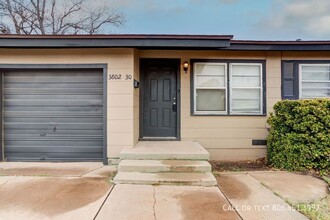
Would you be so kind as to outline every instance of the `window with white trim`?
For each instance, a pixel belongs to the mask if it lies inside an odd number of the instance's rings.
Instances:
[[[205,114],[225,114],[227,111],[227,105],[226,101],[227,93],[227,65],[224,63],[194,63],[194,68],[195,72],[194,77],[194,94],[195,112]]]
[[[193,68],[193,79],[194,85],[193,92],[194,100],[193,113],[199,115],[259,115],[263,114],[263,76],[262,63],[251,63],[207,62],[195,62]]]
[[[330,97],[330,64],[300,64],[299,67],[299,82],[300,84],[299,89],[300,87],[299,97],[303,99],[306,98],[306,99],[311,98],[323,98]]]

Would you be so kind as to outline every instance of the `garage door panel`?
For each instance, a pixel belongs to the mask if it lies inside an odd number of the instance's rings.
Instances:
[[[68,117],[66,118],[73,117],[103,117],[102,112],[102,110],[98,111],[92,111],[94,112],[86,111],[82,111],[84,110],[78,111],[46,111],[48,112],[37,110],[39,111],[8,111],[4,112],[4,116],[7,118],[12,117],[36,117],[34,116],[43,117],[49,117],[51,114],[51,117],[55,118],[58,117]]]
[[[103,75],[101,71],[89,70],[58,70],[54,71],[50,70],[44,70],[40,71],[15,71],[4,74],[4,94],[3,98],[4,110],[4,133],[5,155],[8,160],[96,160],[102,160],[103,146]]]
[[[80,138],[74,138],[74,137],[59,139],[59,137],[46,137],[42,139],[37,137],[33,138],[32,136],[31,138],[25,139],[16,139],[6,140],[5,143],[8,147],[8,145],[13,146],[22,146],[26,147],[31,146],[92,146],[90,145],[102,146],[103,141],[99,138],[91,139],[93,138],[84,138],[86,139]]]
[[[20,153],[16,152],[14,153],[10,153],[6,154],[8,159],[9,157],[11,161],[36,161],[37,159],[40,161],[100,161],[99,157],[100,158],[102,157],[102,153],[92,153],[88,152],[84,153],[72,153],[68,152],[64,153],[63,152],[55,153],[30,153],[32,152],[26,153]]]
[[[72,88],[74,87],[66,88],[57,88],[59,87],[51,88],[36,88],[32,87],[30,88],[8,88],[4,89],[5,94],[10,95],[15,94],[19,95],[26,94],[38,95],[42,94],[46,95],[59,94],[68,94],[66,95],[75,94],[81,95],[84,94],[91,94],[102,95],[102,89],[94,88],[85,88],[87,87],[81,88]]]
[[[4,98],[6,100],[36,100],[34,99],[41,100],[49,100],[53,101],[58,100],[58,101],[65,100],[82,100],[80,99],[87,100],[101,100],[103,96],[101,95],[103,94],[98,95],[76,94],[70,95],[72,94],[66,94],[65,96],[56,94],[15,94],[11,95],[5,95]]]
[[[49,139],[52,140],[59,140],[57,139],[66,140],[90,140],[97,141],[95,140],[102,141],[102,135],[61,135],[55,134],[57,135],[45,133],[44,137],[37,133],[35,134],[6,134],[5,137],[7,141],[18,141],[35,140],[48,141]]]
[[[55,145],[53,146],[51,146],[52,148],[49,146],[45,147],[47,146],[23,147],[12,147],[9,151],[8,149],[7,153],[12,153],[19,152],[23,153],[38,152],[38,154],[45,153],[100,153],[102,150],[102,148],[95,146],[88,146],[84,148],[84,147],[71,146],[59,147]]]
[[[55,107],[68,106],[82,106],[101,107],[102,105],[102,101],[92,100],[72,100],[74,99],[68,100],[65,99],[61,100],[35,100],[37,99],[29,100],[22,99],[18,100],[6,99],[4,101],[4,105],[9,107],[14,106],[37,106],[44,107],[42,106],[48,107],[57,106]]]
[[[40,110],[49,112],[54,111],[59,111],[84,112],[89,111],[93,113],[97,112],[98,113],[103,112],[103,107],[99,106],[43,106],[41,109],[40,106],[5,106],[4,109],[6,111],[17,111],[21,112],[32,111],[37,111],[39,112]]]
[[[102,124],[103,122],[103,118],[99,117],[67,117],[63,118],[57,117],[55,118],[51,117],[10,117],[3,120],[7,123],[47,123],[51,124],[56,123],[54,124],[65,123],[73,123],[77,122],[77,120],[81,123],[98,123]]]
[[[65,92],[70,92],[74,89],[80,89],[81,92],[93,90],[93,89],[99,91],[97,92],[101,92],[99,89],[102,84],[103,83],[92,83],[89,82],[85,83],[41,83],[43,84],[37,83],[15,83],[5,84],[4,89],[9,93],[14,92],[13,90],[15,89],[15,92],[26,91],[29,90],[29,92],[33,92],[37,93],[38,92],[42,93],[43,92],[52,91],[57,92],[62,89],[65,89]]]
[[[16,129],[20,130],[31,129],[38,129],[42,131],[45,130],[53,130],[56,124],[56,130],[62,130],[60,129],[68,130],[72,129],[73,130],[77,129],[82,130],[93,130],[95,129],[100,130],[103,128],[103,124],[101,123],[60,123],[58,124],[54,123],[55,124],[48,123],[4,123],[4,128],[7,129]]]
[[[47,141],[49,145],[50,144],[55,141],[56,141],[60,140],[63,146],[66,144],[73,145],[69,142],[72,141],[77,143],[80,141],[85,142],[81,144],[78,145],[84,146],[89,142],[95,143],[101,141],[102,141],[102,135],[58,135],[48,134],[44,133],[44,135],[34,134],[11,134],[13,135],[7,134],[5,135],[7,143],[11,142],[14,143],[15,141],[19,142],[24,141],[24,143],[18,143],[20,144],[29,145],[29,141]]]
[[[29,129],[21,130],[15,129],[11,129],[7,131],[5,135],[5,139],[7,137],[13,138],[12,134],[13,135],[28,135],[26,136],[35,135],[39,135],[43,133],[45,133],[48,135],[52,135],[53,129],[44,130],[36,129]],[[101,135],[99,136],[103,137],[103,131],[102,129],[96,130],[97,129],[91,130],[78,130],[80,129],[74,130],[68,130],[60,129],[62,130],[57,130],[56,133],[57,135],[76,136],[96,135]]]
[[[46,77],[38,76],[40,77],[30,76],[25,76],[23,77],[7,77],[4,81],[4,83],[12,84],[13,83],[22,83],[26,84],[33,83],[38,83],[57,84],[61,84],[72,83],[76,84],[81,83],[98,83],[102,82],[102,78],[90,76],[88,77],[84,76],[80,77],[73,76],[75,77],[64,77],[58,76],[50,77]]]
[[[102,75],[100,75],[100,71],[99,70],[87,69],[69,69],[71,70],[65,69],[52,70],[44,69],[35,69],[30,71],[22,70],[18,70],[12,71],[9,73],[11,74],[6,76],[6,78],[19,77],[60,77],[94,77],[100,79],[102,82]],[[26,75],[28,71],[29,75]]]

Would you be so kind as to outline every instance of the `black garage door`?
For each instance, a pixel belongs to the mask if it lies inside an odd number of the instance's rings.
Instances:
[[[65,161],[101,161],[103,149],[103,88],[102,71],[94,70],[32,70],[27,71],[13,71],[4,73],[3,78],[3,105],[4,109],[3,116],[5,157],[10,161],[46,160]]]

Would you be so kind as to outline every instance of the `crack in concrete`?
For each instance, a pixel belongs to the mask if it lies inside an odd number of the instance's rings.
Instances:
[[[10,179],[5,180],[3,183],[0,184],[1,185],[3,185],[9,182]]]
[[[93,220],[97,220],[96,219],[98,216],[105,203],[108,199],[111,193],[115,186],[116,185],[112,186],[105,198],[101,205],[97,211],[97,212],[94,217]]]
[[[78,177],[83,177],[97,170],[102,168],[103,166],[104,165],[100,165],[100,166],[94,169],[90,170],[85,173],[82,174]]]
[[[217,186],[217,187],[219,190],[223,195],[227,201],[230,205],[232,207],[233,207],[234,210],[241,220],[243,220],[243,218],[240,213],[239,213],[237,209],[232,203],[227,196],[222,190],[220,187],[219,183]]]
[[[155,209],[156,205],[156,197],[155,193],[156,195],[155,188],[153,185],[152,189],[153,187],[153,197],[154,201],[153,206],[153,215],[155,220],[157,220],[156,211]]]

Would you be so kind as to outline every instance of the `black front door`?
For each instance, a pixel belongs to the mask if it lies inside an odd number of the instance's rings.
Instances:
[[[177,137],[177,67],[177,63],[172,60],[145,60],[141,62],[142,88],[142,99],[143,103],[142,108],[143,120],[142,137],[144,138],[153,137]]]

